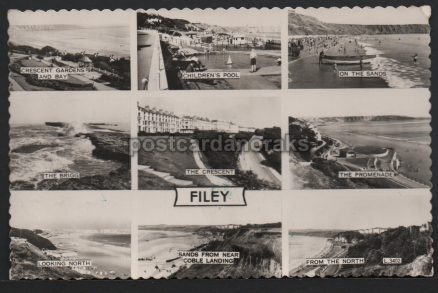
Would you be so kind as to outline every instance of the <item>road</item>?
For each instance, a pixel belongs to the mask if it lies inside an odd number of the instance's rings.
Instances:
[[[251,171],[257,175],[259,179],[265,180],[281,187],[281,175],[276,171],[272,168],[266,166],[261,163],[264,159],[263,155],[259,152],[254,150],[249,149],[247,150],[243,150],[239,156],[239,166],[242,170],[247,171]],[[253,141],[259,139],[253,136],[247,143],[251,145],[256,145]]]

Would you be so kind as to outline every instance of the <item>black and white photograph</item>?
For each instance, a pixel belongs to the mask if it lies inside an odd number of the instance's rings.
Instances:
[[[10,246],[10,257],[11,265],[10,276],[11,280],[30,279],[52,280],[65,279],[71,280],[86,279],[113,279],[118,278],[125,279],[131,277],[131,206],[128,194],[119,192],[96,192],[41,191],[32,193],[26,192],[13,192],[11,197]]]
[[[8,54],[9,58],[9,79],[11,91],[60,91],[127,90],[131,89],[130,66],[130,18],[133,14],[125,11],[89,11],[85,10],[75,11],[28,11],[10,10],[8,14],[9,26]]]
[[[138,256],[137,273],[139,278],[187,278],[191,279],[214,278],[240,278],[281,277],[282,273],[281,258],[282,253],[281,228],[281,197],[279,193],[253,193],[247,197],[247,206],[222,208],[218,207],[206,207],[188,208],[173,207],[173,194],[168,192],[158,192],[150,196],[141,195],[137,203],[138,209]]]
[[[432,239],[430,192],[423,190],[408,190],[394,193],[383,190],[378,192],[368,193],[361,191],[339,191],[335,193],[326,194],[306,193],[296,194],[287,198],[286,202],[287,210],[289,254],[289,275],[293,277],[313,276],[324,277],[386,277],[433,276]]]
[[[241,89],[281,89],[281,22],[282,12],[278,9],[231,9],[223,9],[207,10],[195,9],[146,11],[137,13],[138,90],[208,90]]]
[[[331,92],[321,99],[322,92],[308,93],[305,100],[298,101],[292,100],[288,103],[289,115],[288,119],[290,146],[289,159],[290,183],[292,189],[336,189],[395,188],[431,188],[431,137],[429,93],[426,89],[411,90],[375,91],[371,96],[368,92],[349,91],[345,92],[340,90]]]
[[[280,141],[281,137],[280,118],[280,99],[273,96],[235,95],[226,98],[226,103],[220,95],[188,95],[183,98],[162,96],[158,97],[140,97],[138,103],[138,159],[139,189],[147,190],[170,189],[182,187],[237,186],[255,190],[281,188],[281,156]]]
[[[289,88],[403,88],[426,88],[430,86],[430,35],[429,18],[431,14],[430,6],[412,7],[371,7],[313,8],[302,8],[290,9],[288,21]]]
[[[0,5],[3,9],[4,85],[2,138],[0,178],[6,190],[0,207],[5,233],[0,235],[0,292],[4,292],[1,280],[8,279],[12,285],[31,282],[31,290],[39,291],[39,283],[71,283],[71,289],[57,288],[58,292],[79,290],[77,284],[98,282],[103,291],[126,290],[125,284],[141,285],[143,292],[165,290],[174,282],[188,282],[183,291],[205,290],[199,283],[254,280],[259,290],[270,292],[263,279],[287,281],[281,291],[297,292],[318,279],[341,278],[340,285],[355,279],[390,279],[396,292],[401,283],[394,279],[409,278],[408,282],[434,281],[433,201],[433,120],[432,37],[435,32],[431,4],[382,5],[311,4],[300,7],[285,3],[225,5],[186,3],[139,3],[132,7],[112,3],[106,8],[95,1],[65,5],[25,5],[24,0],[17,3]],[[361,284],[356,291],[373,291]],[[335,285],[327,291],[342,292]],[[225,291],[245,289],[231,286]],[[356,293],[353,287],[343,289]]]
[[[10,189],[15,190],[121,190],[131,189],[131,173],[129,148],[130,132],[130,103],[128,98],[111,94],[92,96],[85,94],[60,97],[46,92],[39,92],[30,97],[22,93],[14,93],[10,98],[11,105],[10,110],[11,115],[10,124]]]

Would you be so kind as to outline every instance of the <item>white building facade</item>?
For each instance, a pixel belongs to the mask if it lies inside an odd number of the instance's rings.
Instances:
[[[237,133],[241,131],[250,132],[254,132],[256,128],[239,126],[231,122],[216,120],[211,120],[207,118],[194,116],[186,116],[178,117],[175,113],[147,106],[143,107],[137,105],[138,111],[138,132],[153,133],[192,133],[196,130],[209,131],[214,131],[230,133]]]

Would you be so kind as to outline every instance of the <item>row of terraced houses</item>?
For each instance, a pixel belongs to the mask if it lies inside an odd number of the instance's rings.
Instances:
[[[245,132],[254,132],[257,128],[238,126],[232,122],[217,120],[212,120],[203,117],[183,115],[185,116],[179,116],[172,112],[148,106],[141,107],[138,103],[137,107],[138,109],[138,131],[148,133],[192,133],[196,130],[213,131],[232,133]]]

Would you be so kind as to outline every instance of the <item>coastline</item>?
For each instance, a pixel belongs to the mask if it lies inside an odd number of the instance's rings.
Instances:
[[[115,36],[118,41],[130,31],[129,25],[92,26],[68,25],[58,25],[47,27],[43,26],[39,29],[27,30],[25,25],[11,25],[9,31],[9,42],[16,43],[21,43],[26,46],[36,47],[40,49],[47,45],[55,47],[63,51],[68,51],[71,53],[80,53],[85,51],[86,54],[95,54],[98,47],[101,54],[108,56],[112,55],[119,58],[128,58],[130,55],[129,49],[125,49],[124,47],[129,45],[129,38],[123,37],[126,44],[119,50],[112,50],[111,46]],[[58,33],[62,33],[64,39],[67,40],[71,37],[69,33],[76,34],[79,30],[82,33],[87,33],[84,38],[77,37],[72,39],[77,40],[79,45],[85,45],[89,47],[76,47],[74,41],[64,42],[59,42],[59,38],[53,37]],[[105,46],[97,46],[96,41],[87,41],[87,38],[93,37],[93,34],[98,35],[101,37],[103,32],[110,32],[107,40],[108,44]],[[37,38],[37,35],[42,35],[46,38]],[[120,34],[114,34],[115,30],[120,32]],[[21,33],[24,36],[17,36]]]
[[[359,37],[355,35],[349,37],[351,40],[356,39],[358,45],[365,55],[377,55],[369,64],[363,64],[363,70],[376,71],[385,71],[387,76],[379,77],[349,78],[338,78],[335,76],[333,66],[323,64],[319,65],[318,56],[318,51],[323,49],[319,46],[315,52],[312,48],[305,47],[297,59],[290,60],[288,64],[289,72],[289,88],[402,88],[409,88],[428,87],[430,84],[430,61],[428,57],[430,50],[425,39],[429,35],[425,34],[406,34],[400,38],[401,34],[390,34],[386,34],[364,35]],[[338,71],[361,71],[359,65],[338,65]],[[344,46],[347,48],[345,55],[358,55],[357,50],[348,50],[351,42]],[[326,50],[326,54],[331,55],[343,54],[334,50],[334,46]],[[411,56],[418,53],[419,62],[414,64]],[[346,37],[335,35],[333,37],[338,39],[341,44]],[[417,42],[417,47],[411,44]],[[323,36],[314,36],[315,38]]]
[[[9,42],[8,44],[9,68],[10,90],[15,91],[28,90],[26,91],[53,90],[130,90],[130,57],[122,57],[118,58],[111,54],[107,55],[96,53],[89,53],[69,51],[61,51],[57,48],[49,46],[38,48],[27,45],[22,45]],[[83,68],[87,69],[84,73],[72,74],[68,74],[66,79],[39,79],[37,74],[22,74],[20,69],[24,67],[56,67]]]
[[[40,180],[36,185],[27,181],[19,180],[10,183],[11,190],[127,190],[131,189],[130,159],[129,150],[129,134],[121,132],[104,132],[94,131],[96,132],[85,134],[77,134],[76,136],[82,137],[90,141],[94,147],[91,155],[99,159],[115,161],[122,164],[119,168],[109,171],[107,175],[96,175],[86,176],[79,178],[61,179],[57,180],[47,179]]]

